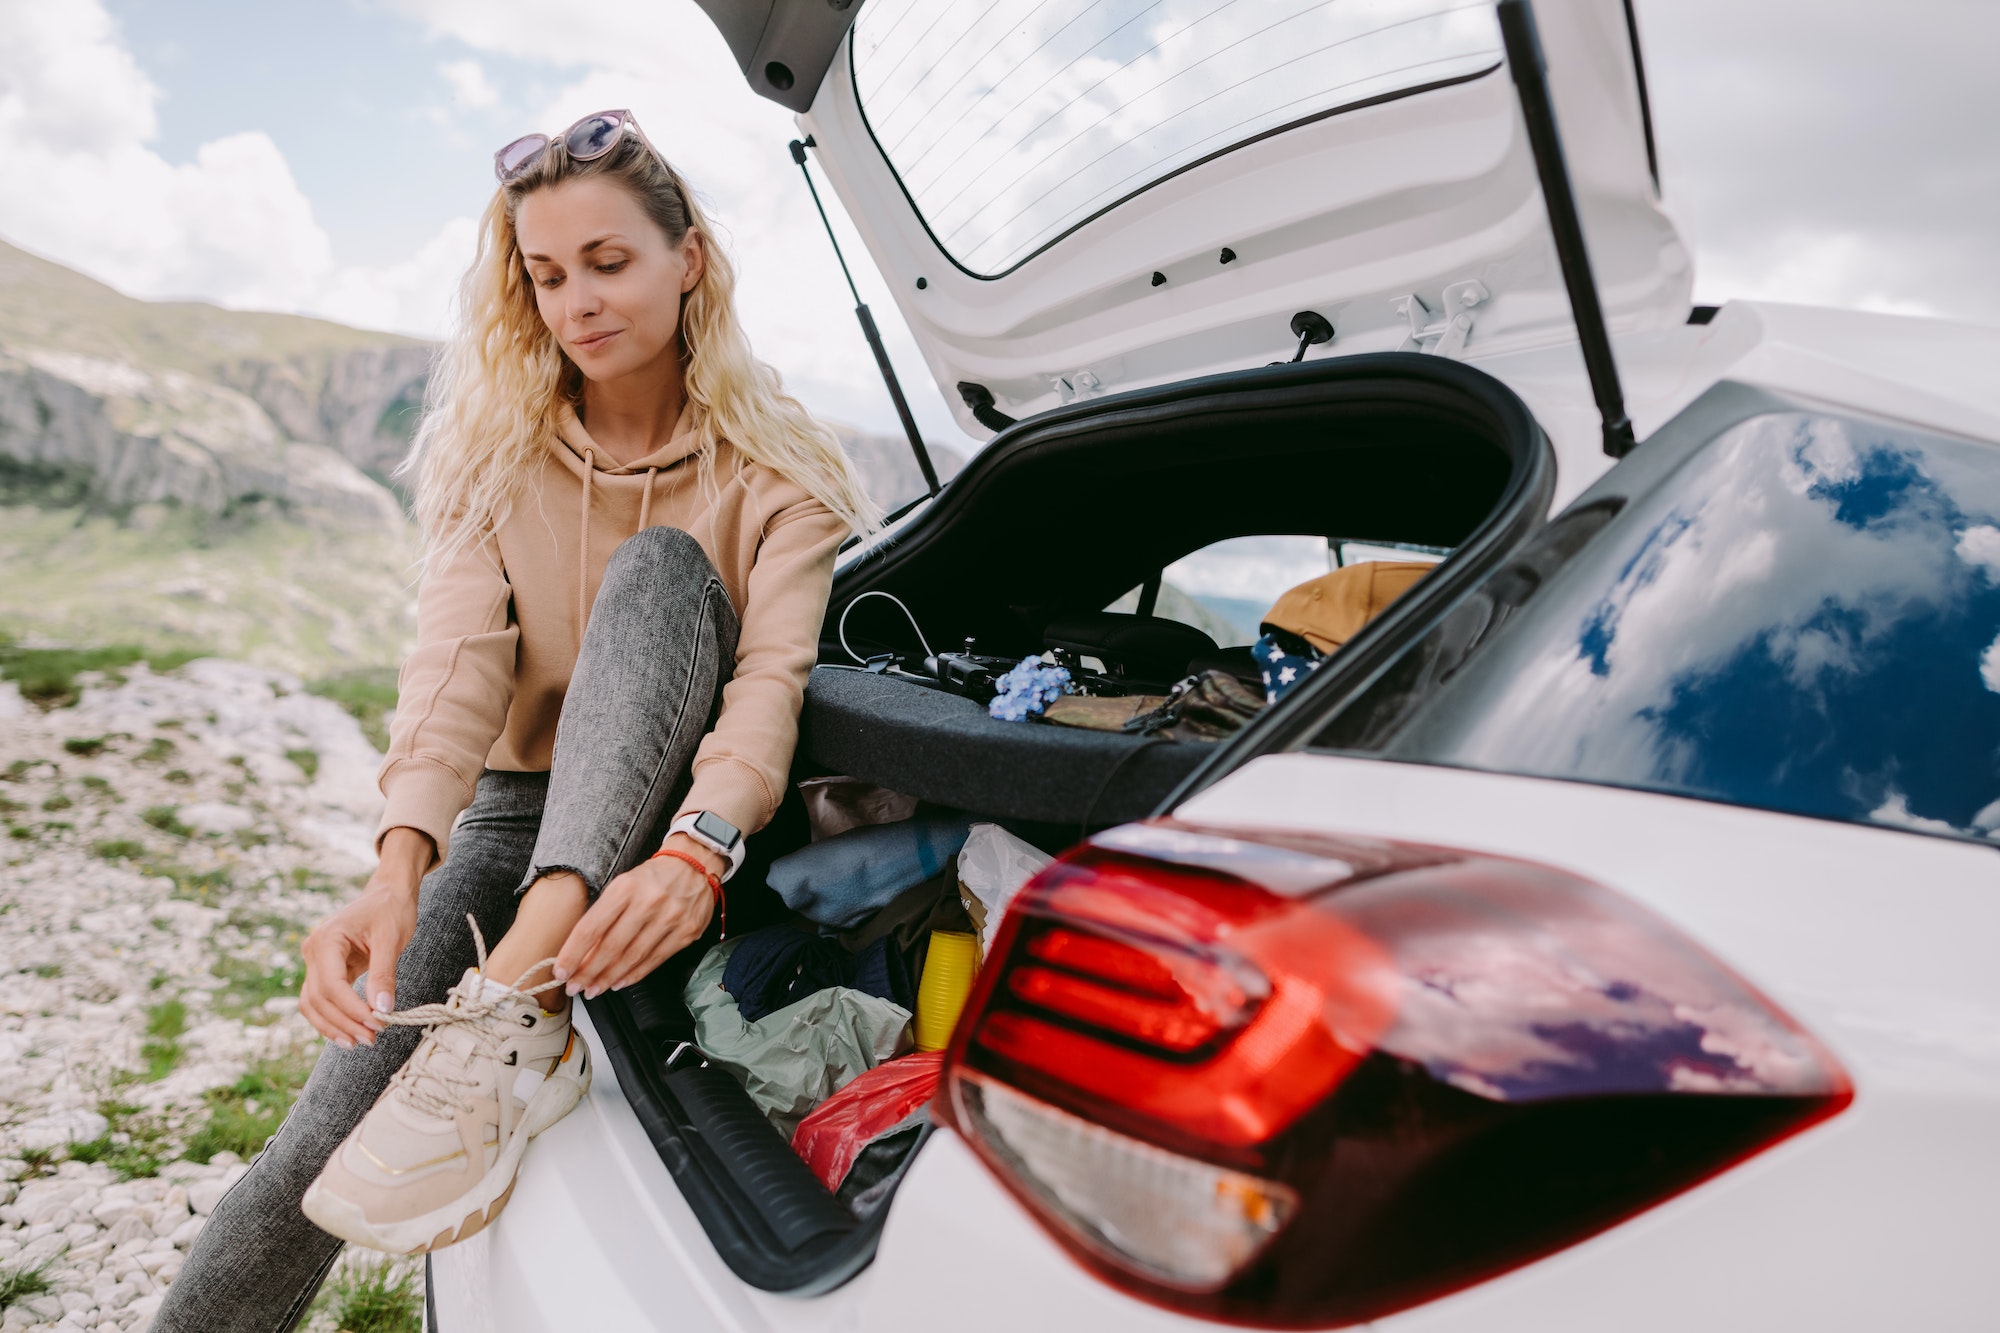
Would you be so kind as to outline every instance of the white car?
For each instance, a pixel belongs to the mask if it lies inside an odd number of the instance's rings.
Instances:
[[[1062,858],[1015,901],[957,1029],[931,1129],[907,1137],[861,1191],[824,1189],[726,1072],[703,1063],[680,992],[693,958],[589,1007],[600,1075],[585,1105],[538,1141],[496,1226],[433,1257],[430,1325],[441,1330],[897,1331],[1379,1326],[1383,1330],[1994,1329],[2000,1315],[2000,373],[2000,333],[1927,321],[1746,303],[1690,309],[1691,259],[1658,194],[1637,38],[1621,0],[1538,0],[1542,81],[1526,6],[1441,0],[704,0],[756,89],[798,110],[804,148],[859,228],[939,384],[990,447],[840,566],[797,772],[847,775],[1000,822]],[[1204,666],[1240,671],[1272,578],[1366,545],[1449,553],[1413,590],[1230,740],[1209,745],[995,720],[954,685],[979,662],[1062,646],[1105,677],[1164,682]],[[752,845],[760,860],[805,841],[791,804]]]

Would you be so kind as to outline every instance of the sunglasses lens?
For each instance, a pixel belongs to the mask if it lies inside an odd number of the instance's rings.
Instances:
[[[607,113],[590,117],[574,126],[565,137],[564,144],[569,156],[580,161],[588,161],[603,155],[618,142],[624,122],[622,116]]]
[[[512,179],[534,163],[547,148],[550,142],[546,135],[532,134],[511,142],[495,154],[496,175],[503,182]]]

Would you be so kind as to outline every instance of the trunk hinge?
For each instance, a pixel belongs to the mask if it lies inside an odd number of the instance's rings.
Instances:
[[[1437,319],[1420,296],[1412,293],[1396,299],[1394,308],[1408,320],[1409,332],[1399,351],[1418,351],[1455,358],[1461,357],[1474,323],[1473,309],[1490,299],[1490,291],[1479,280],[1467,280],[1447,285],[1443,290],[1443,315]]]

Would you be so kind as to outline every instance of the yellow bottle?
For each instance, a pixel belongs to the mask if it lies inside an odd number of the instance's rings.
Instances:
[[[947,1047],[981,961],[977,936],[961,932],[932,931],[917,997],[915,1019],[915,1044],[918,1051],[937,1051]]]

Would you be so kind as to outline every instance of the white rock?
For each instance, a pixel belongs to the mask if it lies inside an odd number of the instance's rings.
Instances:
[[[239,806],[218,802],[201,802],[180,807],[178,817],[182,823],[202,833],[229,834],[251,827],[256,821],[255,814]]]
[[[108,1132],[109,1122],[104,1116],[85,1108],[73,1108],[31,1120],[15,1129],[12,1139],[21,1147],[31,1149],[51,1149],[72,1142],[88,1142],[101,1137]]]
[[[153,1230],[148,1220],[142,1215],[136,1212],[129,1212],[109,1229],[108,1235],[116,1248],[132,1240],[149,1241],[153,1238]]]
[[[243,1160],[240,1156],[232,1151],[224,1150],[214,1154],[210,1162],[210,1166],[226,1169],[241,1165]]]
[[[220,1179],[209,1179],[194,1182],[188,1187],[189,1205],[195,1215],[205,1217],[211,1213],[229,1187]]]
[[[77,1291],[68,1291],[60,1294],[59,1301],[64,1313],[71,1314],[90,1311],[96,1308],[96,1300],[88,1293]]]
[[[205,1224],[205,1216],[194,1216],[179,1226],[172,1234],[170,1238],[175,1246],[182,1249],[191,1246]]]
[[[0,1205],[12,1204],[18,1193],[18,1186],[10,1180],[8,1181],[0,1182]]]
[[[90,1210],[90,1215],[102,1226],[108,1228],[138,1209],[138,1204],[128,1196],[123,1198],[114,1196],[105,1198]]]
[[[62,1234],[71,1247],[85,1245],[94,1240],[99,1228],[88,1221],[79,1221],[64,1228]]]

